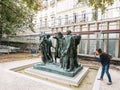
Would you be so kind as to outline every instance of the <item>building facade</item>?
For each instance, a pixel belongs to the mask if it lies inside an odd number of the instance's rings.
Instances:
[[[120,2],[119,0],[115,0],[114,4],[111,6],[107,6],[105,13],[102,16],[101,10],[95,10],[91,7],[88,7],[86,4],[86,0],[84,2],[78,3],[78,0],[44,0],[43,3],[44,9],[40,11],[37,17],[37,28],[39,32],[51,33],[53,34],[59,32],[59,31],[64,33],[66,30],[70,30],[74,33],[78,33],[81,34],[82,38],[79,48],[79,54],[88,55],[93,55],[93,51],[97,48],[101,48],[106,52],[107,52],[111,53],[114,57],[119,58],[120,58]]]
[[[116,58],[120,58],[120,2],[119,0],[115,0],[114,4],[111,6],[107,6],[104,14],[102,14],[100,9],[96,10],[95,11],[92,7],[88,7],[88,5],[86,5],[87,0],[84,0],[84,2],[78,3],[78,0],[44,0],[42,4],[44,8],[45,9],[40,10],[35,18],[36,27],[35,25],[35,27],[36,35],[42,33],[48,33],[53,35],[59,31],[63,33],[67,31],[67,30],[71,30],[73,34],[81,34],[82,38],[79,46],[78,51],[80,55],[88,55],[92,56],[95,49],[98,48],[102,48],[105,52],[110,53]],[[28,34],[32,34],[34,33],[30,33]],[[35,37],[34,35],[33,39]],[[36,38],[39,39],[39,37]],[[33,40],[36,41],[38,40]]]

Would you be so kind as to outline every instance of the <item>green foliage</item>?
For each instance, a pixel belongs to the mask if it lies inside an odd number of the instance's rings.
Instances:
[[[105,12],[106,6],[111,5],[114,3],[114,0],[87,0],[89,2],[87,4],[93,7],[95,8],[93,9],[96,9],[100,8],[102,12],[102,14]],[[79,0],[79,2],[84,2],[85,0]]]
[[[21,1],[25,2],[30,9],[38,10],[42,8],[41,3],[42,0],[23,0]]]
[[[39,10],[41,6],[40,5],[38,1],[40,0],[0,0],[0,34],[10,34],[8,35],[14,34],[19,31],[22,31],[26,29],[30,29],[30,30],[34,31],[33,26],[34,26],[33,21],[33,17],[35,13],[35,11]]]

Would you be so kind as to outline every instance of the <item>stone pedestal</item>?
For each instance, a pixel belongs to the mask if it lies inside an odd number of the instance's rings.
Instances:
[[[55,63],[51,63],[45,64],[37,63],[39,64],[36,64],[32,67],[35,69],[41,70],[53,73],[65,76],[72,77],[76,75],[83,67],[81,64],[76,68],[73,70],[69,72],[60,67],[60,65]]]
[[[86,67],[78,66],[80,67],[75,70],[76,71],[71,72],[67,72],[61,69],[60,66],[55,65],[51,64],[47,65],[47,66],[46,68],[44,64],[42,64],[38,63],[40,64],[35,64],[34,67],[28,68],[24,70],[25,72],[26,73],[38,78],[42,79],[56,83],[64,85],[77,86],[79,86],[80,82],[83,80],[86,75],[88,71],[88,68]],[[49,67],[51,68],[48,68]]]

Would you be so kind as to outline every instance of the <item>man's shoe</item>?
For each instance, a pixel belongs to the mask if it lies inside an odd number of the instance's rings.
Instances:
[[[112,85],[112,82],[108,82],[107,85]]]
[[[103,78],[99,78],[96,80],[101,80],[102,82]]]

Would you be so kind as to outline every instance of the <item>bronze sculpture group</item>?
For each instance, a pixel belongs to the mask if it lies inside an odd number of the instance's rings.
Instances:
[[[63,34],[60,32],[57,33],[57,36],[52,37],[55,39],[56,39],[56,47],[54,47],[55,49],[55,62],[56,64],[56,59],[59,58],[60,58],[60,64],[61,68],[62,68],[66,71],[71,71],[78,67],[79,65],[78,66],[77,53],[77,47],[80,42],[81,36],[78,34],[72,35],[70,30],[69,29],[64,37]],[[50,37],[50,35],[43,35],[41,36],[40,37],[40,44],[41,54],[42,60],[44,64],[48,63],[52,63],[54,62],[53,59],[51,51],[51,47],[53,47],[51,40],[49,39]]]
[[[40,44],[39,48],[40,46],[41,55],[43,63],[48,63],[53,62],[53,59],[51,51],[52,43],[49,38],[50,38],[50,35],[43,35],[41,36],[40,37]]]

